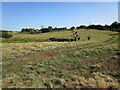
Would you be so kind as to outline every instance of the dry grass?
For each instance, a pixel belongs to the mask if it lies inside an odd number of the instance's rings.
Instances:
[[[88,78],[82,77],[84,76],[76,76],[72,77],[72,80],[67,80],[62,82],[63,86],[69,88],[119,88],[119,84],[118,84],[116,79],[112,77],[111,77],[108,75],[104,75],[100,73],[95,73],[93,79],[92,77]]]
[[[48,87],[59,88],[63,87],[72,88],[118,88],[119,86],[118,80],[107,72],[105,70],[105,74],[99,73],[102,72],[99,68],[100,66],[100,69],[102,64],[103,66],[105,61],[107,64],[110,58],[110,61],[112,56],[108,56],[111,55],[116,55],[116,54],[119,50],[117,43],[103,42],[108,40],[109,41],[112,37],[112,41],[114,38],[110,35],[115,33],[114,32],[106,31],[86,30],[82,30],[77,32],[79,33],[79,34],[82,38],[82,40],[77,42],[38,42],[18,43],[3,43],[2,46],[2,52],[3,56],[2,57],[4,62],[3,63],[3,67],[5,67],[8,69],[4,69],[4,77],[3,79],[4,83],[4,87],[12,87],[19,88],[17,87],[32,88],[44,88]],[[34,35],[30,36],[25,34],[21,36],[21,34],[15,34],[15,36],[11,39],[20,37],[21,38],[48,38],[52,36],[57,37],[67,37],[68,35],[69,34],[64,35],[69,31],[64,31],[66,32],[59,32],[49,33]],[[57,58],[56,55],[50,59],[48,58],[41,58],[45,60],[38,59],[41,57],[45,57],[47,56],[43,54],[51,54],[52,51],[55,51],[58,55],[60,52],[60,54]],[[85,38],[90,34],[92,38],[90,41],[89,41]],[[14,65],[18,65],[18,67],[12,68],[10,68]],[[24,58],[18,59],[22,56],[27,56]],[[90,66],[94,66],[94,69],[90,69]],[[33,58],[32,61],[28,62],[30,58]],[[43,53],[45,52],[51,52],[49,53]],[[98,71],[96,73],[96,70],[100,70]],[[33,59],[36,59],[36,61],[34,60]],[[117,38],[117,36],[114,37]],[[114,71],[114,67],[113,70]]]

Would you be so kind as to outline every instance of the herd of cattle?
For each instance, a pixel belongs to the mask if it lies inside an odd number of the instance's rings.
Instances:
[[[51,41],[53,41],[63,42],[68,41],[66,42],[71,42],[75,41],[76,42],[78,40],[80,40],[80,37],[76,38],[76,37],[72,39],[70,39],[58,38],[50,38]],[[86,37],[88,38],[89,41],[90,39],[90,37]]]
[[[68,39],[56,38],[50,38],[51,41],[55,41],[62,42],[66,41],[69,42],[76,41],[76,39]]]

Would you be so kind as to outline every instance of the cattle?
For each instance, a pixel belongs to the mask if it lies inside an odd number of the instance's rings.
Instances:
[[[54,38],[50,38],[51,41],[56,41],[61,42],[68,41],[72,41],[69,39],[60,39]]]
[[[90,36],[88,36],[87,39],[90,40]]]
[[[80,40],[80,37],[78,37],[78,40]]]
[[[77,37],[74,37],[75,43],[77,41]]]
[[[78,35],[75,36],[78,37]]]
[[[63,42],[65,40],[61,39],[57,39],[58,42]]]
[[[64,39],[64,41],[72,41],[69,39]]]
[[[71,42],[75,41],[75,39],[71,39]]]
[[[74,39],[71,39],[71,42],[76,41],[75,37]]]
[[[61,42],[68,41],[68,42],[72,40],[69,39],[57,39],[58,42]]]
[[[50,38],[51,41],[55,41],[62,42],[68,41],[66,42],[71,42],[75,41],[76,43],[77,39],[80,40],[80,37],[76,38],[78,37],[73,37],[75,38],[69,39],[57,38]]]
[[[50,38],[51,41],[57,41],[57,39],[55,38]]]
[[[77,32],[74,33],[77,34]]]

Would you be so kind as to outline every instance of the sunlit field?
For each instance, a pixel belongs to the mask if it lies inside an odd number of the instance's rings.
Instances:
[[[13,43],[26,42],[48,42],[50,37],[59,38],[74,38],[70,36],[72,35],[72,32],[70,31],[57,31],[59,32],[55,31],[57,32],[42,33],[38,34],[30,34],[18,33],[20,32],[13,33],[13,37],[9,39],[2,39],[3,42]],[[100,42],[107,40],[112,38],[111,34],[115,34],[116,32],[107,31],[103,31],[88,29],[85,29],[81,30],[75,30],[77,31],[79,36],[80,36],[81,40],[79,41],[86,41],[88,36],[91,36],[91,40],[97,42],[100,40]]]
[[[120,88],[120,76],[118,56],[120,55],[120,50],[118,46],[119,41],[118,43],[119,38],[118,36],[118,32],[107,31],[82,29],[83,30],[77,30],[80,40],[76,42],[53,42],[48,39],[51,38],[72,38],[71,35],[71,31],[63,31],[46,33],[34,34],[25,34],[17,32],[18,33],[13,33],[13,37],[9,39],[2,39],[3,43],[2,44],[2,57],[3,81],[3,85],[1,85],[5,88]],[[89,35],[91,38],[89,41],[87,38]]]

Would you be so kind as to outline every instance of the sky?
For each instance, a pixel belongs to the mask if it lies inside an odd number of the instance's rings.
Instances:
[[[34,2],[118,2],[120,0],[34,0]],[[0,0],[3,2],[33,2],[33,0]]]
[[[120,24],[120,2],[119,0],[118,7],[118,21]]]
[[[54,27],[65,27],[69,28],[72,26],[89,25],[89,23],[94,24],[102,24],[102,25],[106,24],[110,24],[118,20],[118,3],[116,2],[2,2],[2,29],[14,31],[19,31],[23,28],[35,28],[40,29],[42,24],[45,27],[51,26]]]
[[[0,31],[2,28],[2,12],[1,14],[2,10],[2,2],[0,2]]]

